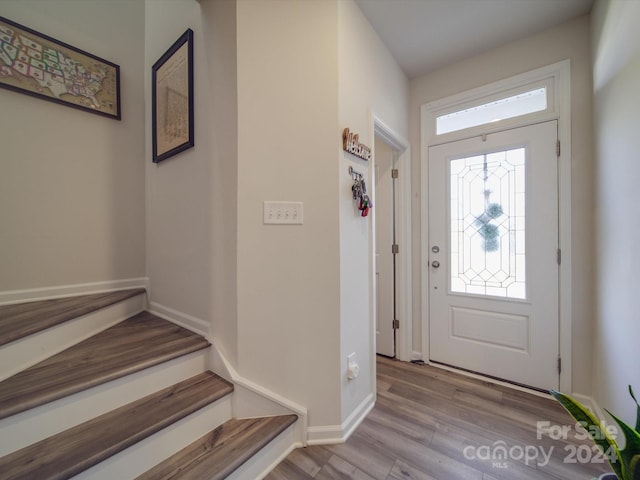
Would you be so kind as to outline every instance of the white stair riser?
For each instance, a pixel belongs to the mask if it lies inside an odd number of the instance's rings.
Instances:
[[[226,480],[245,480],[250,479],[261,480],[283,460],[294,449],[303,445],[296,441],[296,425],[295,423],[286,429],[226,478]]]
[[[144,310],[146,301],[146,294],[141,294],[136,296],[88,314],[60,324],[0,347],[0,380],[3,380],[59,352]]]
[[[111,457],[91,468],[73,477],[73,480],[128,480],[133,479],[183,448],[231,418],[231,396],[229,395],[198,411]]]
[[[201,350],[126,376],[4,419],[0,420],[0,457],[26,446],[72,427],[114,409],[182,381],[206,370],[207,349]]]

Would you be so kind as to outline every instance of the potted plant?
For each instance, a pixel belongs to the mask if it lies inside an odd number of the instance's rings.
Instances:
[[[640,406],[630,385],[629,392],[637,407],[637,416],[635,430],[606,409],[617,424],[625,437],[625,446],[621,450],[615,439],[594,415],[578,401],[569,396],[554,390],[550,392],[577,422],[585,428],[594,442],[608,458],[611,466],[615,474],[603,474],[599,480],[640,480]]]

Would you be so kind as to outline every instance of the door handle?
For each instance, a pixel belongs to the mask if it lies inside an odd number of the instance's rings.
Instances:
[[[439,268],[440,266],[440,262],[436,260],[434,260],[431,264],[432,267],[435,268]]]

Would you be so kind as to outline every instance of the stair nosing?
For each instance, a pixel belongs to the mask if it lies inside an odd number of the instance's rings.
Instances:
[[[147,362],[135,365],[128,369],[124,369],[101,377],[95,377],[91,380],[84,383],[73,384],[68,388],[59,390],[49,395],[42,396],[31,402],[27,400],[10,408],[3,408],[0,404],[0,420],[61,399],[90,389],[109,382],[163,363],[204,349],[210,347],[210,342],[204,345],[194,346],[196,348],[189,348],[171,355],[167,355],[163,357],[155,358]]]
[[[36,322],[31,327],[12,333],[8,328],[0,337],[0,347],[70,321],[109,307],[126,300],[146,293],[146,289],[141,287],[136,288],[126,289],[107,292],[103,292],[65,297],[57,299],[45,300],[41,300],[33,302],[22,302],[14,304],[0,306],[0,313],[3,307],[8,308],[24,305],[50,302],[76,299],[86,297],[107,296],[111,294],[120,294],[116,298],[106,301],[92,300],[96,305],[74,306],[70,306],[65,309],[58,312],[44,321]]]
[[[36,392],[30,391],[29,396],[10,396],[0,397],[0,419],[6,418],[89,389],[166,362],[207,348],[211,345],[205,338],[176,325],[171,325],[176,328],[176,332],[188,332],[193,336],[179,338],[188,344],[178,348],[174,347],[167,351],[161,352],[152,357],[140,358],[139,355],[131,358],[132,363],[128,363],[117,370],[102,372],[97,375],[92,375],[85,379],[78,377],[66,386],[58,381],[52,391],[36,395]],[[51,365],[52,360],[60,358],[69,351],[84,343],[80,343],[14,375],[0,382],[0,392],[10,384],[16,385],[16,377],[20,378],[20,382],[28,384],[28,372],[36,371],[44,365]],[[99,336],[117,327],[123,328],[126,322],[132,322],[137,318],[145,315],[155,321],[169,324],[171,323],[147,312],[143,312],[127,319],[85,341],[86,342]],[[101,364],[90,364],[76,366],[87,371],[89,366],[100,368]]]
[[[214,472],[210,471],[209,480],[222,480],[239,468],[297,421],[299,416],[292,414],[246,419],[231,419],[166,459],[137,477],[136,480],[173,480],[185,476],[190,479],[195,470],[208,469],[215,464],[219,466],[218,456],[228,454],[224,449],[229,443],[233,444],[233,440],[238,434],[233,428],[244,424],[257,429],[253,434],[260,433],[259,438],[245,450],[241,451],[237,456]],[[179,459],[192,449],[207,443],[211,436],[215,437],[215,444],[210,448],[206,448],[198,455],[183,462]],[[263,430],[269,427],[268,422],[276,418],[280,423],[272,426],[268,431]],[[178,462],[175,467],[163,472],[163,466],[171,464],[171,462]],[[231,432],[227,438],[224,431],[225,427],[231,428]]]
[[[280,417],[286,417],[292,420],[285,422],[275,430],[270,432],[254,447],[253,452],[246,452],[237,459],[233,464],[229,464],[226,469],[222,470],[219,474],[214,474],[211,480],[222,480],[246,463],[251,457],[261,450],[283,432],[297,421],[298,417],[294,414],[283,416]]]
[[[157,418],[151,420],[139,430],[125,437],[114,440],[103,448],[87,452],[88,456],[74,461],[68,459],[74,455],[60,455],[68,460],[67,464],[58,468],[52,465],[52,461],[43,462],[38,470],[55,469],[55,473],[49,472],[49,480],[68,478],[89,468],[195,412],[229,395],[233,390],[233,385],[221,377],[211,372],[207,371],[142,398],[40,441],[0,458],[0,465],[6,473],[12,462],[23,464],[22,457],[34,458],[32,452],[38,452],[47,447],[62,444],[66,437],[75,438],[85,430],[95,430],[99,435],[117,422],[118,417],[125,420],[127,416],[135,414],[137,410],[148,412],[153,409],[153,405],[146,410],[145,404],[162,403],[163,398],[169,402],[179,402],[179,395],[189,388],[195,389],[199,382],[211,383],[205,387],[216,391],[183,405],[176,404],[173,408],[175,412],[167,415],[166,402],[162,405],[155,405]],[[29,470],[20,472],[18,476],[8,476],[7,479],[30,479],[35,472]],[[179,388],[190,383],[195,385],[183,389]],[[123,435],[127,427],[122,427],[119,434]],[[99,428],[103,422],[107,428]],[[160,416],[160,412],[166,413]]]

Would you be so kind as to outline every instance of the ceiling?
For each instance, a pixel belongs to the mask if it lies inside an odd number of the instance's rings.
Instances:
[[[496,47],[530,35],[590,12],[595,0],[355,0],[361,9],[408,77],[413,78]]]

